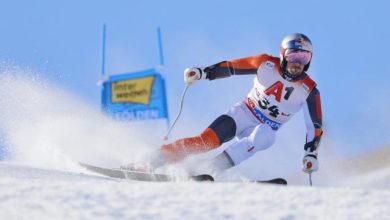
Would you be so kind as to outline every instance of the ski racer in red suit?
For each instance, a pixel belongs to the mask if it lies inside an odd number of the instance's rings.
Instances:
[[[308,37],[302,34],[297,33],[286,36],[283,40],[280,47],[280,58],[263,54],[218,63],[204,68],[198,67],[187,68],[184,72],[184,80],[187,85],[203,79],[213,80],[237,75],[254,74],[254,85],[244,100],[236,104],[224,114],[220,116],[198,136],[184,138],[162,146],[161,151],[164,162],[177,162],[189,155],[205,152],[216,148],[235,137],[238,141],[231,145],[221,154],[215,158],[216,164],[221,170],[236,166],[256,153],[273,145],[276,133],[281,126],[292,118],[294,114],[303,109],[307,129],[306,142],[304,146],[303,171],[307,173],[311,173],[318,170],[318,149],[322,133],[322,117],[320,99],[320,94],[315,83],[306,72],[309,67],[312,56],[312,44]]]

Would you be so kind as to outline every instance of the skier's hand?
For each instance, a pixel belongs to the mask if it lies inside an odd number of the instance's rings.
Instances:
[[[302,170],[306,173],[310,173],[309,174],[318,170],[318,162],[316,154],[309,152],[310,153],[305,153],[305,155],[303,159],[303,166]]]
[[[184,74],[184,81],[186,85],[190,85],[195,82],[195,81],[206,77],[206,73],[203,72],[201,68],[197,68],[194,67],[190,68],[185,69]]]

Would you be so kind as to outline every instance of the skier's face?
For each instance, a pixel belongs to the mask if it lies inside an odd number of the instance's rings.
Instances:
[[[289,73],[294,76],[298,76],[303,73],[303,72],[305,65],[306,64],[297,63],[287,62],[287,64],[286,68]]]
[[[287,66],[286,68],[289,73],[293,76],[299,76],[303,72],[305,65],[307,65],[310,61],[312,56],[311,52],[299,49],[287,49],[285,52],[285,58],[287,62]]]

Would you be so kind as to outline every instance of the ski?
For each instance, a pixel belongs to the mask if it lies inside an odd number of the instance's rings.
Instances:
[[[139,181],[159,182],[182,181],[190,181],[188,180],[197,181],[214,181],[214,178],[210,175],[206,174],[189,176],[181,177],[165,174],[151,173],[147,172],[133,171],[125,170],[117,168],[105,168],[92,165],[80,162],[79,161],[79,165],[80,165],[90,171],[110,177],[115,178],[123,179],[127,179]],[[257,183],[272,184],[287,185],[287,181],[282,178],[274,178],[276,179],[254,181]]]
[[[274,184],[283,185],[287,185],[287,181],[285,179],[281,178],[274,178],[276,179],[267,180],[255,181],[257,183]]]
[[[182,181],[186,181],[190,180],[195,181],[214,181],[214,178],[210,175],[206,174],[190,176],[182,177],[172,176],[174,175],[162,174],[152,173],[136,171],[132,171],[115,168],[105,168],[92,165],[79,162],[79,166],[80,165],[90,171],[114,178],[125,179],[140,181],[159,182]]]

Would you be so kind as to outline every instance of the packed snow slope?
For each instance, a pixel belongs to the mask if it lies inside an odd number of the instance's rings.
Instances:
[[[5,155],[0,163],[0,203],[1,219],[268,219],[390,219],[390,181],[389,146],[383,146],[365,154],[346,158],[340,157],[332,151],[332,146],[338,143],[333,137],[326,137],[321,147],[320,171],[313,175],[313,187],[308,186],[308,176],[300,171],[300,163],[302,155],[302,146],[296,147],[293,140],[283,148],[278,144],[237,167],[219,175],[215,175],[217,182],[211,183],[185,182],[155,183],[112,179],[86,171],[76,163],[80,161],[107,167],[114,167],[131,162],[147,162],[150,154],[162,144],[161,138],[165,133],[165,122],[153,122],[149,125],[144,122],[124,123],[107,118],[99,112],[56,84],[47,82],[34,74],[22,74],[20,69],[4,71],[0,76],[0,145]],[[184,170],[201,173],[208,172],[207,160],[219,152],[215,151],[205,155],[193,157],[175,167],[169,167],[166,172],[183,174]],[[265,179],[284,176],[289,182],[289,187],[256,184],[248,181]],[[174,132],[180,136],[185,129],[178,129]]]
[[[0,163],[0,207],[2,211],[2,219],[264,219],[268,220],[279,219],[389,219],[390,190],[336,188],[325,188],[296,186],[282,187],[243,182],[217,182],[213,183],[181,182],[159,183],[116,180],[89,174],[85,172],[81,173],[40,169],[5,163]]]

